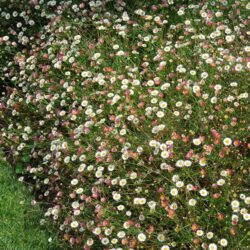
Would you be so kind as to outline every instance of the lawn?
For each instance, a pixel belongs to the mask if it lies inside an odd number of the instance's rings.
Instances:
[[[25,185],[18,181],[10,166],[2,159],[0,161],[0,249],[3,250],[58,250],[59,248],[56,243],[56,233],[52,234],[40,226],[40,222],[42,213],[39,205],[32,205],[32,196]],[[51,238],[51,242],[47,241]]]

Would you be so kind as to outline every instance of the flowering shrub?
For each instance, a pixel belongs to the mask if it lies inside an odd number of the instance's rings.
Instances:
[[[53,220],[63,239],[74,249],[223,249],[246,249],[249,244],[250,197],[249,192],[249,140],[248,81],[250,65],[247,24],[247,16],[250,5],[245,1],[204,1],[191,4],[187,1],[154,1],[155,5],[150,1],[137,1],[127,4],[123,1],[68,1],[66,7],[55,15],[40,31],[30,45],[31,49],[24,49],[16,53],[9,67],[4,69],[4,73],[16,87],[8,87],[0,101],[1,119],[1,144],[6,154],[21,175],[20,179],[32,183],[39,202],[44,203],[45,213],[41,223]]]
[[[61,5],[55,1],[33,0],[2,0],[0,7],[0,20],[1,24],[0,35],[0,61],[1,65],[0,70],[0,89],[2,92],[3,85],[12,85],[5,73],[4,75],[3,73],[6,67],[13,65],[12,64],[13,57],[18,50],[25,48],[29,48],[32,42],[36,37],[36,35],[42,27],[59,14],[65,3],[64,1],[61,1]]]

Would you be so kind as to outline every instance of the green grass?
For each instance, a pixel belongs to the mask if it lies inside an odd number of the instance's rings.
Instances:
[[[0,250],[58,250],[57,242],[52,238],[52,242],[48,242],[50,236],[49,232],[43,230],[39,223],[41,216],[41,211],[38,205],[32,206],[31,203],[32,199],[31,195],[25,186],[20,182],[16,178],[8,164],[4,161],[0,159]]]

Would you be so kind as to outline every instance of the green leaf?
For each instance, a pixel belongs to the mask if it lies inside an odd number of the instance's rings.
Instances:
[[[16,174],[20,174],[23,173],[23,166],[21,164],[17,164],[15,170]]]
[[[30,157],[27,155],[28,156],[23,156],[22,158],[22,162],[25,162],[26,163],[30,161]]]

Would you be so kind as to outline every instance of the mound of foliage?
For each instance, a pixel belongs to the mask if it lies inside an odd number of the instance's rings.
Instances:
[[[54,12],[55,16],[38,32],[29,47],[16,53],[10,65],[2,71],[15,87],[8,87],[0,102],[1,144],[8,158],[25,181],[32,183],[37,199],[45,208],[43,224],[53,220],[65,242],[73,249],[162,249],[245,249],[249,244],[250,199],[249,190],[249,129],[248,81],[250,65],[247,24],[250,5],[247,1],[177,1],[105,1],[69,1],[62,11]]]

